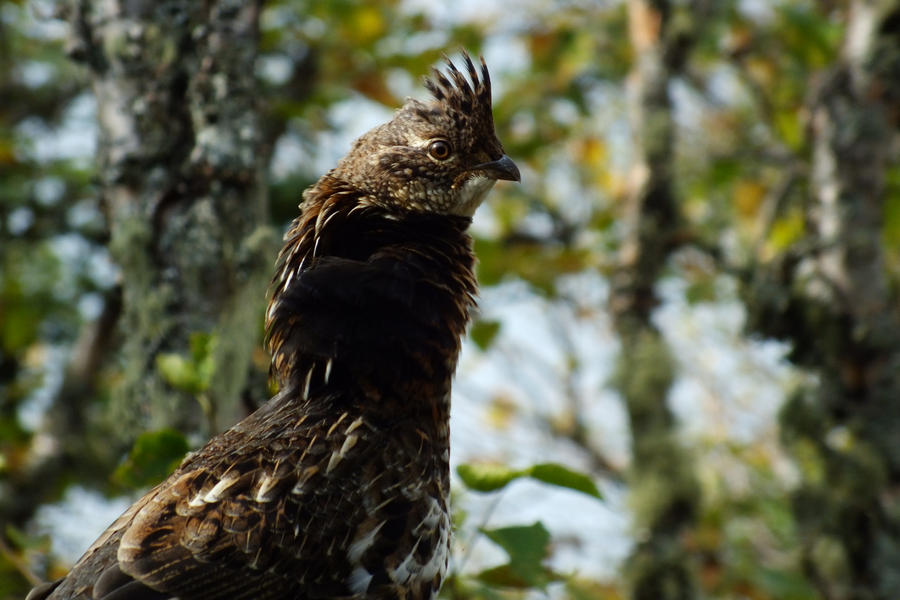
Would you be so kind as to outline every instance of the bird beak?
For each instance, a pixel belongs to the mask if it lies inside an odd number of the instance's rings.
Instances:
[[[500,159],[493,161],[477,165],[470,170],[483,170],[487,175],[495,179],[502,180],[506,180],[519,182],[521,180],[519,170],[515,163],[508,156],[504,154]]]

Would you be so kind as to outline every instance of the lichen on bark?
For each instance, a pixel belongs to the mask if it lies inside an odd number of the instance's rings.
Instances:
[[[806,205],[807,239],[776,260],[759,267],[745,290],[749,330],[791,343],[790,360],[815,375],[795,391],[780,412],[781,438],[795,456],[803,478],[791,501],[803,544],[803,568],[824,599],[888,600],[900,589],[900,423],[900,305],[886,273],[882,241],[885,200],[884,176],[890,164],[897,165],[895,145],[900,94],[900,1],[850,2],[850,21],[838,64],[823,76],[808,105],[810,144],[812,149],[810,191]]]
[[[124,342],[121,358],[122,369],[110,413],[123,437],[130,438],[140,429],[174,426],[184,431],[207,435],[230,424],[240,415],[239,398],[248,370],[250,352],[258,334],[267,273],[275,248],[275,237],[268,226],[254,66],[256,56],[260,2],[220,1],[201,3],[183,0],[71,1],[67,14],[72,27],[69,52],[88,66],[97,103],[100,134],[98,154],[100,189],[111,229],[110,251],[122,271],[123,307],[120,329]],[[155,366],[159,353],[188,353],[190,335],[200,331],[226,341],[216,345],[214,373],[207,393],[215,410],[215,420],[204,414],[195,398],[167,383]]]
[[[683,449],[678,436],[678,425],[668,405],[668,396],[675,377],[676,362],[663,336],[653,323],[652,314],[659,302],[656,286],[673,251],[682,221],[671,170],[675,130],[668,87],[683,65],[692,35],[682,27],[684,20],[673,20],[673,6],[666,0],[633,0],[629,2],[629,32],[635,56],[629,81],[636,158],[626,208],[627,237],[623,240],[618,267],[612,277],[609,307],[621,346],[612,384],[621,394],[628,414],[631,433],[632,459],[628,479],[637,542],[625,565],[624,574],[630,597],[641,600],[684,600],[695,596],[693,565],[683,539],[699,513],[700,493],[691,455]],[[703,2],[693,2],[691,8],[699,8]]]

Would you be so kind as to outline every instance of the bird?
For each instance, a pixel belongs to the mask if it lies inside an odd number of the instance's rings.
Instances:
[[[287,231],[271,285],[265,319],[272,374],[280,390],[259,409],[188,456],[172,474],[132,505],[94,542],[64,578],[34,588],[26,600],[380,599],[434,599],[448,566],[451,526],[449,507],[449,418],[451,387],[465,330],[476,303],[475,258],[469,228],[476,210],[496,180],[520,181],[520,172],[499,141],[493,122],[490,75],[482,56],[478,67],[465,51],[461,70],[449,58],[425,80],[429,100],[407,99],[390,120],[361,135],[338,164],[304,192],[299,214]]]

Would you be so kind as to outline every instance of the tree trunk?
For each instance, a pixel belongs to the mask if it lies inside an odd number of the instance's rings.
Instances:
[[[674,127],[669,89],[670,80],[682,66],[688,40],[676,32],[671,19],[671,7],[668,1],[632,0],[628,3],[630,35],[636,58],[630,78],[636,157],[625,219],[629,229],[622,248],[619,267],[612,280],[610,307],[621,348],[614,381],[626,404],[632,435],[632,465],[629,474],[637,542],[625,568],[631,597],[640,600],[680,600],[694,597],[694,583],[681,534],[692,524],[698,511],[699,493],[692,461],[677,440],[677,426],[666,400],[675,375],[675,361],[664,339],[651,321],[652,311],[658,303],[655,287],[674,244],[681,220],[672,184]]]
[[[69,18],[72,28],[70,52],[88,66],[97,100],[100,140],[98,156],[101,190],[111,229],[110,250],[122,269],[123,314],[119,324],[124,343],[121,359],[123,374],[111,406],[114,419],[126,440],[141,428],[172,426],[206,436],[232,423],[240,414],[239,396],[248,372],[250,354],[258,334],[266,280],[273,255],[273,237],[266,223],[267,212],[254,72],[261,1],[83,0],[72,3]],[[193,338],[212,335],[210,383],[175,388],[159,368],[159,356],[171,353],[191,358]]]
[[[900,100],[900,2],[857,0],[850,5],[850,19],[840,61],[819,86],[810,103],[810,130],[812,148],[811,195],[806,207],[809,243],[758,274],[748,301],[750,329],[792,342],[791,360],[815,374],[815,382],[797,391],[786,404],[781,415],[782,437],[799,458],[804,478],[794,497],[794,508],[803,541],[803,568],[827,600],[884,600],[896,598],[900,585],[900,318],[897,299],[885,272],[882,236],[885,202],[884,179],[892,143],[896,143],[897,122]],[[786,291],[773,295],[772,282]]]

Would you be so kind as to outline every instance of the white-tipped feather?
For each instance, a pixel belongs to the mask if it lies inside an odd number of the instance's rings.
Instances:
[[[355,431],[358,428],[363,425],[364,422],[362,417],[359,417],[353,421],[350,425],[345,432],[345,435],[349,435]]]
[[[364,567],[360,566],[353,570],[347,580],[347,585],[354,594],[363,594],[368,591],[369,584],[374,577]]]
[[[240,479],[235,475],[229,475],[220,480],[219,482],[204,495],[203,500],[206,504],[218,502],[221,498],[223,492]]]
[[[305,400],[309,398],[309,393],[312,375],[313,370],[315,366],[311,366],[307,372],[304,385],[303,394],[303,399]]]
[[[354,447],[358,440],[358,435],[351,434],[346,437],[339,452],[342,457],[345,457],[350,450]]]
[[[373,544],[376,536],[386,522],[381,522],[366,533],[356,538],[350,545],[348,552],[348,558],[351,563],[357,563],[365,551],[369,549]]]
[[[275,478],[265,474],[261,480],[257,489],[254,499],[256,502],[265,503],[274,499],[267,494],[273,489],[277,482]]]

